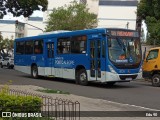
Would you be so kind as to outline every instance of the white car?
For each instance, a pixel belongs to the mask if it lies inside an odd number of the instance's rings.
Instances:
[[[14,64],[14,58],[10,57],[5,57],[5,58],[1,60],[0,65],[1,68],[3,68],[3,66],[7,66],[7,68],[12,68],[13,70]]]

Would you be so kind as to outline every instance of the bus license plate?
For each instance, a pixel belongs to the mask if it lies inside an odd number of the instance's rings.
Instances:
[[[127,78],[124,80],[132,80],[132,78]]]

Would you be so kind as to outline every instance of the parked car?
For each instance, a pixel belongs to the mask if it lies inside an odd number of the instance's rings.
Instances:
[[[14,64],[14,58],[10,57],[6,57],[0,61],[0,66],[2,69],[5,65],[7,68],[12,68],[13,70]]]

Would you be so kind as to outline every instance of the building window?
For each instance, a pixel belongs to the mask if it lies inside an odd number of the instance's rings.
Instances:
[[[88,2],[85,0],[80,0],[80,3],[85,4]]]

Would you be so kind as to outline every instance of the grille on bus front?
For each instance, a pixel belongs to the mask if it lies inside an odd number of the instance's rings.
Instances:
[[[119,75],[119,76],[121,80],[125,80],[126,78],[130,78],[134,79],[138,76],[136,75]]]

